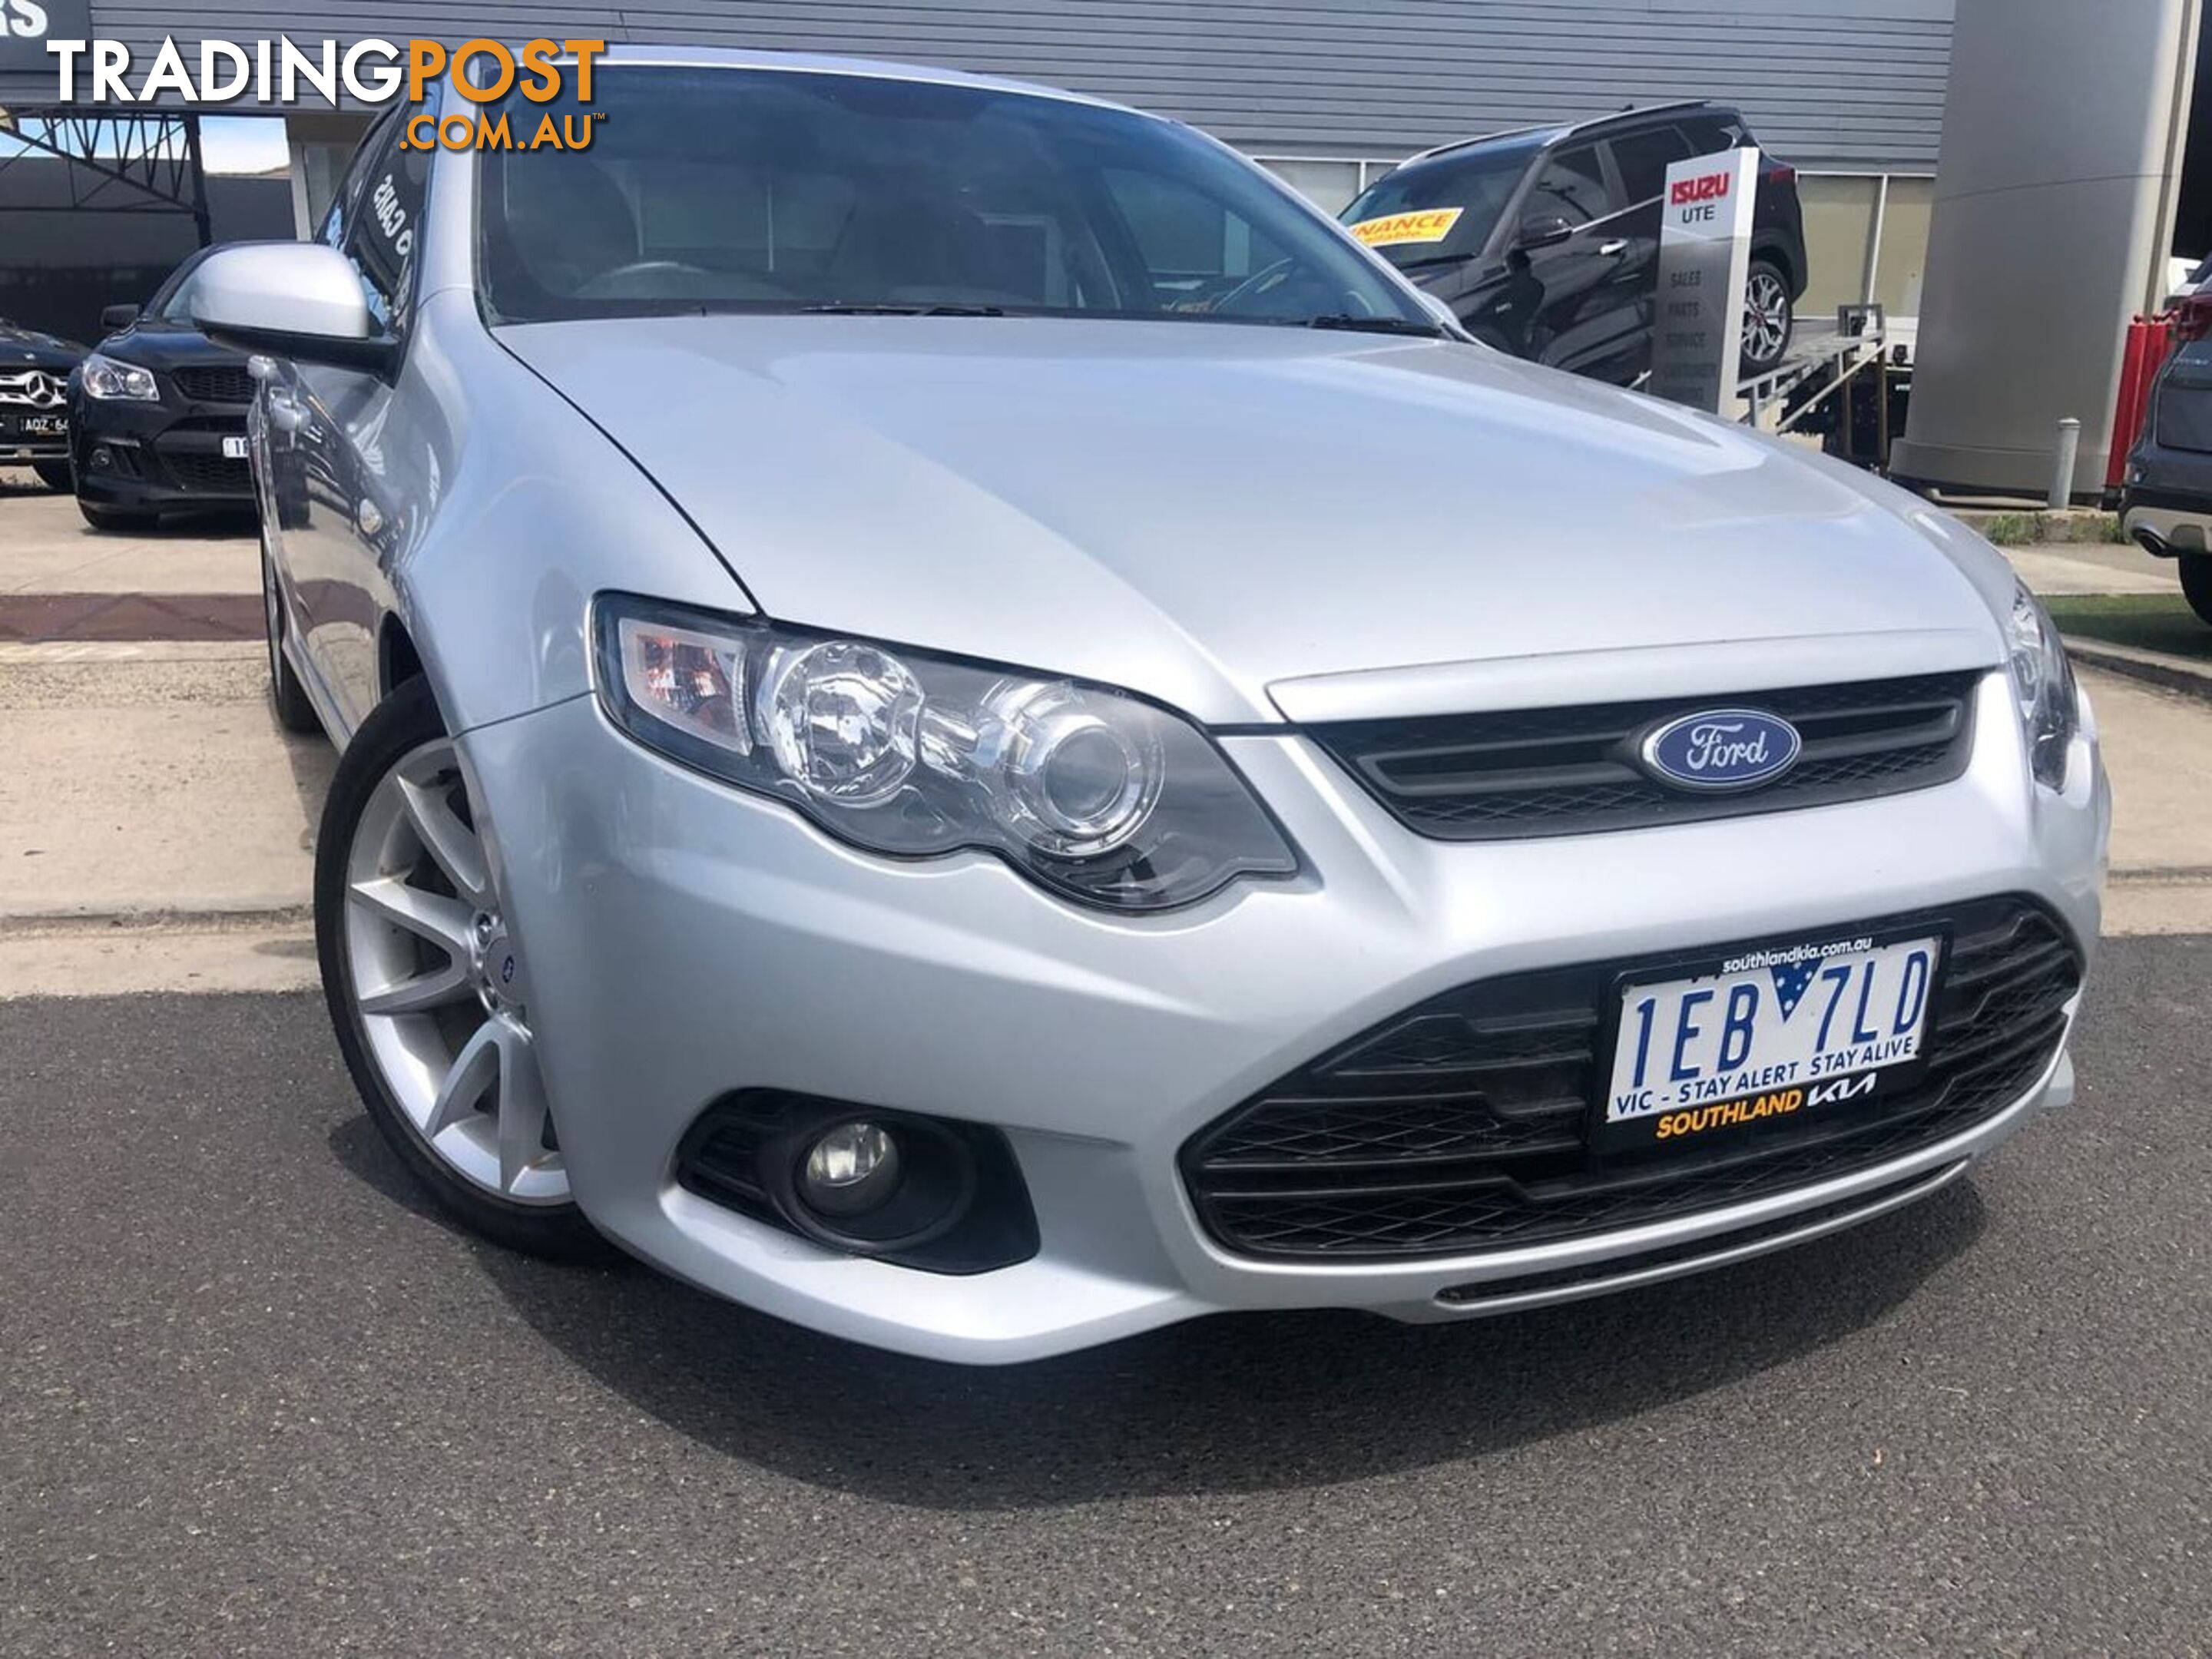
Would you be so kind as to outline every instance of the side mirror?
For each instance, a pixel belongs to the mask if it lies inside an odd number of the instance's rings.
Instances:
[[[1516,246],[1530,249],[1554,246],[1567,240],[1573,233],[1575,227],[1564,216],[1554,215],[1535,215],[1523,219],[1519,225]]]
[[[129,328],[138,320],[142,313],[141,307],[134,304],[117,304],[104,307],[100,315],[100,326],[104,333],[112,333]]]
[[[356,269],[341,253],[320,242],[241,244],[212,252],[195,272],[191,307],[194,321],[210,339],[239,349],[388,376],[397,362],[397,343],[376,332]]]

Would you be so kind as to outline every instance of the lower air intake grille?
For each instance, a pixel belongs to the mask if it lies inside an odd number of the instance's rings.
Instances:
[[[1963,672],[1717,696],[1314,726],[1307,732],[1407,827],[1430,837],[1462,841],[1589,833],[1856,801],[1948,782],[1964,771],[1972,744],[1972,698],[1979,672]],[[1771,785],[1729,794],[1682,793],[1657,784],[1636,763],[1642,734],[1676,717],[1722,707],[1747,707],[1784,718],[1798,729],[1804,745],[1796,767]]]
[[[1950,928],[1951,943],[1924,1042],[1928,1065],[1920,1080],[1863,1110],[1778,1121],[1714,1151],[1595,1158],[1585,1145],[1591,1100],[1608,1057],[1597,1051],[1605,1006],[1617,975],[1639,963],[1601,963],[1485,981],[1438,996],[1321,1057],[1195,1135],[1182,1152],[1182,1174],[1203,1225],[1224,1248],[1252,1257],[1352,1260],[1443,1255],[1579,1237],[1745,1201],[1882,1164],[1972,1128],[2018,1100],[2050,1066],[2065,1031],[2064,1006],[2081,985],[2081,956],[2058,921],[2030,900],[2007,897],[1865,924],[1860,933],[1923,925]],[[1717,945],[1716,958],[1746,947]]]
[[[161,458],[180,489],[198,493],[242,495],[250,495],[252,488],[249,464],[242,459],[229,459],[197,450],[163,451]]]

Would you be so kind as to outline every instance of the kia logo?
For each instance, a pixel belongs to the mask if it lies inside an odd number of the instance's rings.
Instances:
[[[1723,792],[1754,787],[1778,780],[1796,763],[1802,748],[1800,734],[1789,722],[1756,710],[1726,708],[1697,712],[1666,723],[1646,734],[1638,754],[1645,772],[1668,787],[1692,792]]]

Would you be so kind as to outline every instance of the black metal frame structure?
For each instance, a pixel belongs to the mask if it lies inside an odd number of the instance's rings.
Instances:
[[[69,196],[64,203],[11,208],[10,212],[88,212],[190,215],[199,246],[212,241],[198,114],[188,112],[87,112],[69,107],[16,107],[0,117],[0,130],[23,147],[0,157],[0,173],[35,155],[65,161]]]

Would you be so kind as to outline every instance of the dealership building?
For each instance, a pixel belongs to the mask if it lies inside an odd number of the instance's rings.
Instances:
[[[1957,216],[1992,258],[2032,258],[2050,291],[2078,295],[2095,319],[2084,343],[2033,398],[1988,380],[2002,341],[1956,370],[2021,425],[1995,439],[1993,454],[2043,442],[2048,396],[2085,421],[2083,467],[2101,466],[2098,424],[2126,313],[2154,299],[2163,257],[2177,244],[2176,198],[2195,54],[2197,0],[649,0],[621,7],[489,0],[363,0],[342,10],[301,9],[290,0],[34,0],[64,29],[125,42],[142,67],[169,36],[191,58],[200,40],[469,38],[600,37],[617,42],[682,41],[895,58],[1040,81],[1173,114],[1238,146],[1332,211],[1405,155],[1457,137],[1670,100],[1709,97],[1739,107],[1765,149],[1797,168],[1811,277],[1801,314],[1869,300],[1927,325],[1946,104],[1971,116],[1965,159],[1948,168],[1973,196],[2016,195],[2010,222],[1962,207]],[[366,115],[342,110],[285,114],[293,223],[304,228],[319,214]],[[13,213],[8,166],[1,162],[0,307],[9,302],[9,263],[69,260],[88,240],[53,220]],[[56,89],[40,42],[0,34],[0,106],[21,131],[36,131]],[[1954,343],[1989,327],[1962,256],[1935,309],[1953,313]],[[2127,246],[2118,252],[2049,235],[2052,211]],[[100,283],[88,269],[49,288],[89,299]],[[204,216],[170,229],[183,250],[209,228]],[[198,173],[197,159],[179,154],[167,176],[180,186]],[[2021,315],[2012,325],[2048,331],[2051,317]]]
[[[863,6],[843,0],[725,0],[724,3],[528,6],[496,0],[373,1],[333,13],[242,0],[195,6],[89,2],[91,36],[124,40],[144,64],[167,34],[189,52],[201,37],[248,40],[275,33],[390,39],[603,35],[611,40],[675,40],[889,58],[1038,80],[1178,116],[1251,153],[1333,212],[1399,159],[1443,141],[1501,128],[1599,114],[1633,104],[1710,96],[1737,104],[1771,150],[1799,167],[1811,254],[1810,311],[1864,298],[1916,310],[1949,55],[1952,0],[937,0]],[[292,117],[295,203],[302,217],[320,207],[359,118]],[[8,66],[0,58],[0,106],[26,115],[54,100],[52,70]]]

